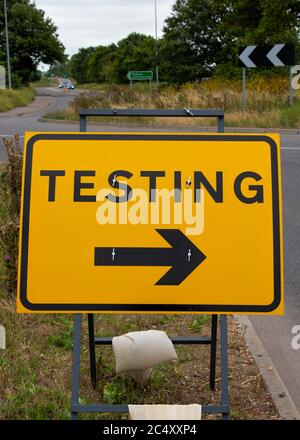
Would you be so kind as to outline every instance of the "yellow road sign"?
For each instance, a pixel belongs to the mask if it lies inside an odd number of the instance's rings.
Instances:
[[[200,134],[60,133],[27,133],[25,141],[17,312],[125,312],[238,313],[283,313],[282,227],[281,212],[281,190],[279,136],[271,134]]]

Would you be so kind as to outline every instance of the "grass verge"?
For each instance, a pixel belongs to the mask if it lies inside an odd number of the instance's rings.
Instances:
[[[5,112],[10,110],[16,107],[20,107],[25,106],[32,102],[35,97],[35,93],[34,89],[30,87],[15,89],[0,89],[0,112]]]

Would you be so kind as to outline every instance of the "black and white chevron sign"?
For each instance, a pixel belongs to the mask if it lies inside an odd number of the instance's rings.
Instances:
[[[294,65],[294,44],[276,44],[274,45],[270,45],[258,46],[254,45],[250,46],[242,47],[239,50],[239,62],[240,66],[249,68],[260,67],[288,66]]]

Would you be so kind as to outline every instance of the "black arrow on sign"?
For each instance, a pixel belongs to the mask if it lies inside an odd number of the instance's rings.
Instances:
[[[161,278],[156,283],[156,285],[179,285],[207,258],[179,229],[155,229],[172,247],[154,248],[114,247],[95,247],[94,260],[94,266],[172,266],[170,270]]]

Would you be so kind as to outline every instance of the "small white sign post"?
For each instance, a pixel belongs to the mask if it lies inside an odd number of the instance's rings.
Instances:
[[[6,71],[4,67],[0,65],[0,89],[5,89],[6,87]]]

